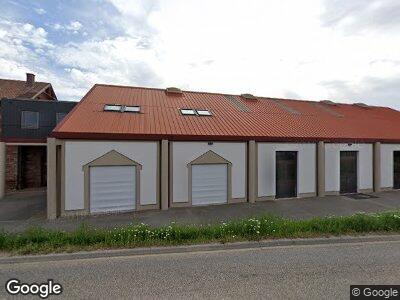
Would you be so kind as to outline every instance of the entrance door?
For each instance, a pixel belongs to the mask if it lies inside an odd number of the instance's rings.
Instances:
[[[282,198],[297,197],[297,151],[277,151],[276,154],[276,198]]]
[[[192,165],[192,206],[201,205],[216,204],[227,203],[227,186],[228,182],[227,177],[227,164],[202,164],[198,165]]]
[[[393,155],[394,159],[394,170],[393,187],[395,189],[400,189],[400,151],[394,151]]]
[[[340,193],[357,193],[357,151],[341,151],[340,154]]]
[[[90,212],[108,212],[121,211],[134,210],[136,201],[136,166],[97,166],[90,168]]]

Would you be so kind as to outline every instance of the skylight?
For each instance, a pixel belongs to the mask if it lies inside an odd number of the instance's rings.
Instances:
[[[211,116],[212,114],[209,110],[203,109],[201,110],[197,110],[197,114],[200,116]]]
[[[121,111],[122,106],[120,105],[112,105],[106,104],[104,107],[104,111]]]
[[[124,111],[127,112],[133,112],[137,113],[140,112],[140,106],[125,106]]]
[[[140,106],[128,106],[113,104],[106,104],[104,107],[104,111],[120,112],[124,112],[139,113],[141,109]]]
[[[196,113],[194,109],[180,109],[182,115],[196,115]]]

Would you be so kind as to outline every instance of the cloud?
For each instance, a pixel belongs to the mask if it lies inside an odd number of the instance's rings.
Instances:
[[[357,32],[361,32],[369,30],[377,30],[398,29],[400,26],[400,1],[396,0],[350,0],[324,0],[323,2],[325,10],[321,17],[322,22],[324,26],[335,26],[343,28],[348,33]]]
[[[62,31],[75,33],[75,34],[79,32],[83,27],[83,25],[78,21],[71,21],[69,24],[63,25],[56,23],[51,26],[51,28],[57,31]]]
[[[395,100],[398,89],[399,68],[400,64],[399,11],[400,2],[396,0],[320,0],[298,1],[289,0],[273,1],[250,0],[246,2],[227,0],[182,1],[178,0],[163,1],[129,0],[77,0],[76,5],[72,5],[68,2],[51,2],[40,5],[49,13],[45,18],[39,17],[34,5],[26,2],[25,6],[6,4],[6,16],[0,23],[0,76],[16,78],[27,71],[36,72],[38,80],[52,82],[60,99],[79,100],[94,83],[105,83],[161,87],[171,85],[186,89],[233,93],[249,92],[258,95],[320,100],[330,98],[379,104],[396,105]]]
[[[46,47],[50,47],[54,46],[47,40],[47,34],[46,30],[41,27],[36,27],[29,23],[24,23],[5,21],[0,21],[0,37],[4,44],[9,43],[8,47],[17,47],[23,45],[30,45],[39,48]],[[4,52],[8,50],[3,49]]]
[[[368,104],[380,106],[389,106],[400,109],[400,75],[390,78],[365,77],[359,82],[348,82],[339,80],[322,82],[321,85],[329,91],[330,98],[340,101],[347,102],[364,102]]]
[[[117,10],[120,13],[111,17],[111,21],[115,24],[118,24],[120,29],[122,30],[125,36],[129,36],[138,39],[138,47],[145,49],[150,49],[158,32],[154,26],[150,22],[151,15],[158,11],[160,8],[159,0],[149,1],[112,0],[108,0]]]
[[[86,41],[82,43],[69,43],[64,46],[59,47],[55,50],[51,52],[52,59],[58,62],[59,65],[69,69],[72,78],[81,84],[91,85],[97,82],[121,84],[156,85],[160,84],[161,80],[152,69],[150,66],[155,60],[155,52],[144,50],[137,46],[139,40],[129,37],[118,37],[118,38],[100,41]],[[87,80],[83,80],[82,76],[86,76]]]
[[[37,14],[42,15],[46,14],[46,10],[42,8],[36,8],[34,9]]]
[[[68,30],[74,31],[78,31],[82,28],[82,24],[78,21],[71,21],[70,24],[65,27]]]

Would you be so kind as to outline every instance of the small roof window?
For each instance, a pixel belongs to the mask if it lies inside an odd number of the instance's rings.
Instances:
[[[139,113],[140,111],[140,106],[125,106],[124,108],[124,112],[128,112]]]
[[[128,106],[113,104],[106,104],[104,107],[104,111],[123,112],[139,113],[140,111],[140,106]]]
[[[122,107],[121,105],[114,105],[106,104],[104,107],[104,111],[121,111]]]
[[[197,110],[197,114],[200,116],[211,116],[212,114],[209,110],[203,109],[199,110]]]
[[[184,115],[196,115],[196,113],[194,109],[189,109],[183,108],[185,109],[180,109],[181,114]]]

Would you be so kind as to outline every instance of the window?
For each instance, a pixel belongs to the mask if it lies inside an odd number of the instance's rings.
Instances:
[[[65,117],[67,113],[56,113],[56,122],[57,124],[62,121],[64,117]]]
[[[197,110],[197,114],[200,116],[211,116],[212,114],[209,110],[205,110],[206,109],[202,110]]]
[[[104,107],[104,111],[124,112],[140,113],[140,106],[128,106],[113,104],[106,104]]]
[[[21,128],[26,129],[38,129],[39,127],[39,112],[27,111],[22,111],[21,118]]]
[[[195,110],[191,109],[180,109],[182,115],[196,115],[196,114]]]
[[[125,106],[123,111],[125,112],[129,112],[138,113],[140,112],[140,106]]]
[[[106,104],[104,107],[104,111],[121,111],[121,107],[122,109],[121,105],[112,105]]]

